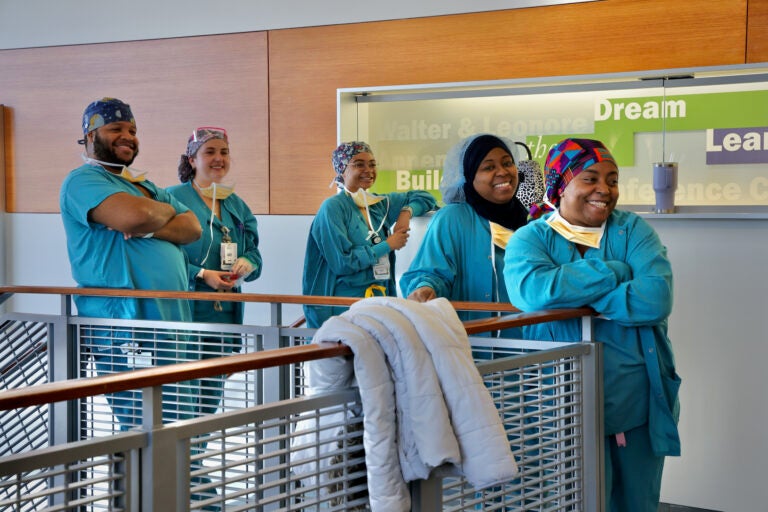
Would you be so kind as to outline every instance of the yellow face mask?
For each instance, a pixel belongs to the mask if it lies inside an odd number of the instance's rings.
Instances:
[[[372,205],[376,204],[384,200],[384,196],[378,196],[371,194],[367,193],[365,189],[360,188],[355,192],[351,192],[345,189],[347,194],[352,198],[356,205],[360,208],[365,208]]]
[[[502,249],[506,249],[506,246],[514,231],[498,224],[493,222],[489,222],[491,231],[492,240],[494,244],[498,247]]]
[[[210,186],[203,188],[199,187],[195,182],[196,189],[197,188],[202,196],[212,199],[221,200],[225,199],[233,193],[234,189],[234,185],[226,185],[213,182]]]
[[[593,248],[599,248],[605,227],[605,222],[599,227],[586,227],[573,225],[566,220],[560,215],[557,209],[546,220],[547,224],[559,234],[571,242]]]
[[[147,172],[141,171],[136,170],[129,167],[124,166],[121,172],[120,177],[130,182],[135,183],[144,181],[146,176]]]

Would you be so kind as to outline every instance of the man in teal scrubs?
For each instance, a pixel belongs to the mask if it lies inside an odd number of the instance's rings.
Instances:
[[[60,190],[60,204],[73,277],[80,287],[184,291],[188,288],[186,257],[179,245],[197,240],[201,234],[201,227],[195,215],[169,194],[146,179],[145,175],[129,167],[139,152],[136,123],[129,105],[115,98],[103,98],[88,105],[83,116],[83,139],[77,142],[85,146],[85,164],[74,170],[65,179]],[[106,374],[148,366],[173,363],[186,358],[186,343],[173,340],[165,340],[151,332],[139,333],[128,327],[101,327],[82,334],[93,336],[92,343],[97,346],[93,354],[99,373]],[[192,321],[189,302],[185,300],[77,296],[75,300],[79,316],[124,319]],[[121,392],[107,397],[122,428],[127,429],[140,423],[140,410],[136,392]],[[177,418],[182,407],[178,398],[166,401],[164,419],[171,420]]]

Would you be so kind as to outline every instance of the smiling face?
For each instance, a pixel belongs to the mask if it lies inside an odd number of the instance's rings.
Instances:
[[[511,155],[499,146],[489,152],[482,161],[476,173],[472,184],[474,188],[483,199],[496,204],[504,204],[510,202],[514,197],[518,184],[517,168]]]
[[[619,196],[618,181],[618,169],[612,162],[603,161],[592,165],[575,176],[568,184],[561,195],[559,209],[560,215],[573,225],[588,227],[599,227],[605,222],[615,208]]]
[[[123,121],[119,121],[104,125],[89,133],[86,139],[93,143],[89,146],[89,156],[98,160],[116,164],[116,166],[130,166],[138,154],[139,142],[136,136],[137,130],[135,124]]]
[[[345,188],[350,192],[355,192],[361,188],[366,190],[370,188],[375,182],[377,174],[376,161],[372,154],[367,152],[361,152],[353,156],[342,175]]]
[[[211,139],[200,147],[194,156],[189,157],[190,164],[195,171],[195,181],[199,187],[204,188],[210,186],[212,182],[220,183],[227,174],[230,167],[230,155],[228,142],[222,139]]]

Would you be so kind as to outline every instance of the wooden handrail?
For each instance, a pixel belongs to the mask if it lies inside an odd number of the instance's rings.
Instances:
[[[73,379],[0,392],[0,410],[34,406],[116,392],[155,386],[201,378],[250,370],[261,369],[331,357],[352,355],[351,348],[339,343],[318,343],[209,359],[148,368],[89,378]]]
[[[184,381],[257,369],[261,369],[331,357],[352,355],[351,349],[342,343],[325,342],[292,347],[241,354],[142,369],[95,377],[55,382],[0,392],[0,410],[34,406],[133,389],[138,389]],[[576,309],[548,310],[463,322],[468,334],[475,334],[544,322],[577,318],[594,314],[590,307]]]
[[[41,286],[16,286],[0,286],[0,293],[17,294],[43,294],[99,296],[173,299],[244,302],[348,306],[362,299],[362,298],[267,294],[241,293],[199,292],[155,290],[137,290],[106,288],[51,287]],[[521,311],[508,303],[469,302],[463,301],[451,301],[454,308],[461,311],[492,311],[513,313]]]
[[[469,335],[485,332],[501,330],[539,323],[577,318],[587,316],[592,316],[596,314],[594,310],[585,306],[584,308],[543,310],[532,312],[501,316],[484,319],[467,321],[463,322],[464,327]]]

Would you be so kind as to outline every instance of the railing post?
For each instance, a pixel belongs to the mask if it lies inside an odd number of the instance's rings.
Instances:
[[[274,326],[278,326],[282,325],[282,304],[273,302],[270,305],[270,325]]]
[[[593,341],[593,334],[594,316],[581,316],[582,334],[582,341],[588,342]]]
[[[584,510],[602,512],[606,510],[605,493],[605,479],[603,421],[603,364],[602,359],[603,347],[601,343],[592,341],[593,335],[594,317],[586,316],[582,318],[582,339],[584,343],[590,342],[591,352],[581,358],[582,364],[583,422],[583,465],[584,469],[583,482],[583,500]]]
[[[76,344],[76,327],[67,325],[67,317],[60,317],[48,324],[48,382],[59,382],[79,378],[78,351]],[[79,401],[73,400],[71,401],[54,403],[49,406],[49,441],[51,445],[64,444],[68,442],[79,440],[79,426],[78,409]]]
[[[183,443],[179,443],[172,430],[163,428],[162,409],[162,386],[157,386],[142,389],[142,429],[149,433],[149,443],[142,456],[141,481],[141,511],[146,512],[166,512],[187,510],[189,501],[189,467],[182,466],[185,453],[182,453]]]
[[[67,317],[59,317],[47,325],[48,382],[64,381],[78,377],[78,350],[75,344],[75,328],[68,326]],[[62,446],[80,439],[78,410],[80,400],[71,400],[64,402],[57,402],[48,405],[48,446]],[[60,474],[51,478],[50,485],[54,487],[65,487],[72,483],[78,477],[74,472]],[[53,497],[53,501],[63,500],[63,496]],[[77,499],[77,496],[71,496],[70,499]]]
[[[410,483],[412,501],[411,508],[411,512],[440,512],[442,509],[442,478],[433,476],[425,480],[418,480]]]

